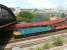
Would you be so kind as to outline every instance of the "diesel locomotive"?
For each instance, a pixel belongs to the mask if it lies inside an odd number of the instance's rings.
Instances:
[[[43,32],[46,33],[47,32],[51,32],[57,30],[66,29],[67,27],[67,22],[66,18],[60,18],[58,19],[49,21],[37,22],[33,23],[21,24],[16,24],[16,31],[15,33],[14,31],[15,35],[20,36],[27,36],[30,35],[28,36],[40,34]]]

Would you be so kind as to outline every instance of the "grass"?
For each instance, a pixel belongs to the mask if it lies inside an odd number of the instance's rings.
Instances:
[[[54,40],[53,45],[58,46],[62,46],[64,43],[64,38],[62,37],[55,37]]]
[[[64,40],[64,44],[67,44],[67,40]]]
[[[61,46],[65,44],[67,44],[67,40],[63,40],[65,39],[61,36],[59,37],[55,37],[53,42],[50,42],[42,43],[36,47],[36,50],[44,50],[52,48],[59,46]]]

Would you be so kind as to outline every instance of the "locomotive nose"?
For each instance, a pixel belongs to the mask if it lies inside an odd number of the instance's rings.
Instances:
[[[5,6],[0,4],[0,30],[2,28],[6,28],[13,29],[8,27],[10,27],[14,26],[16,23],[16,17],[15,16],[10,9],[11,8],[9,8]]]
[[[7,7],[3,5],[0,4],[0,50],[3,49],[4,49],[4,47],[8,42],[11,38],[13,34],[12,33],[15,28],[16,20],[16,18],[12,11]]]

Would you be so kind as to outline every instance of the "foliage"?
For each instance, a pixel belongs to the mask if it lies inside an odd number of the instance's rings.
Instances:
[[[65,16],[65,14],[63,12],[61,15],[61,18],[64,18]]]
[[[48,43],[47,43],[43,45],[43,49],[47,49],[51,48],[50,44]]]
[[[64,38],[62,37],[56,37],[54,40],[54,41],[53,45],[58,46],[62,46],[64,42]]]
[[[36,50],[43,50],[41,48],[37,48]]]
[[[31,22],[32,18],[33,20],[34,14],[31,12],[20,12],[17,16],[17,17],[21,17],[24,21],[29,22]]]

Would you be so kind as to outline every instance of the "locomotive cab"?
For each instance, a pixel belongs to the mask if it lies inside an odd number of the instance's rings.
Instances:
[[[10,9],[11,8],[9,8],[5,6],[0,4],[0,50],[3,48],[4,48],[4,47],[8,42],[11,38],[12,37],[12,33],[15,28],[16,21],[16,17],[15,16]]]

